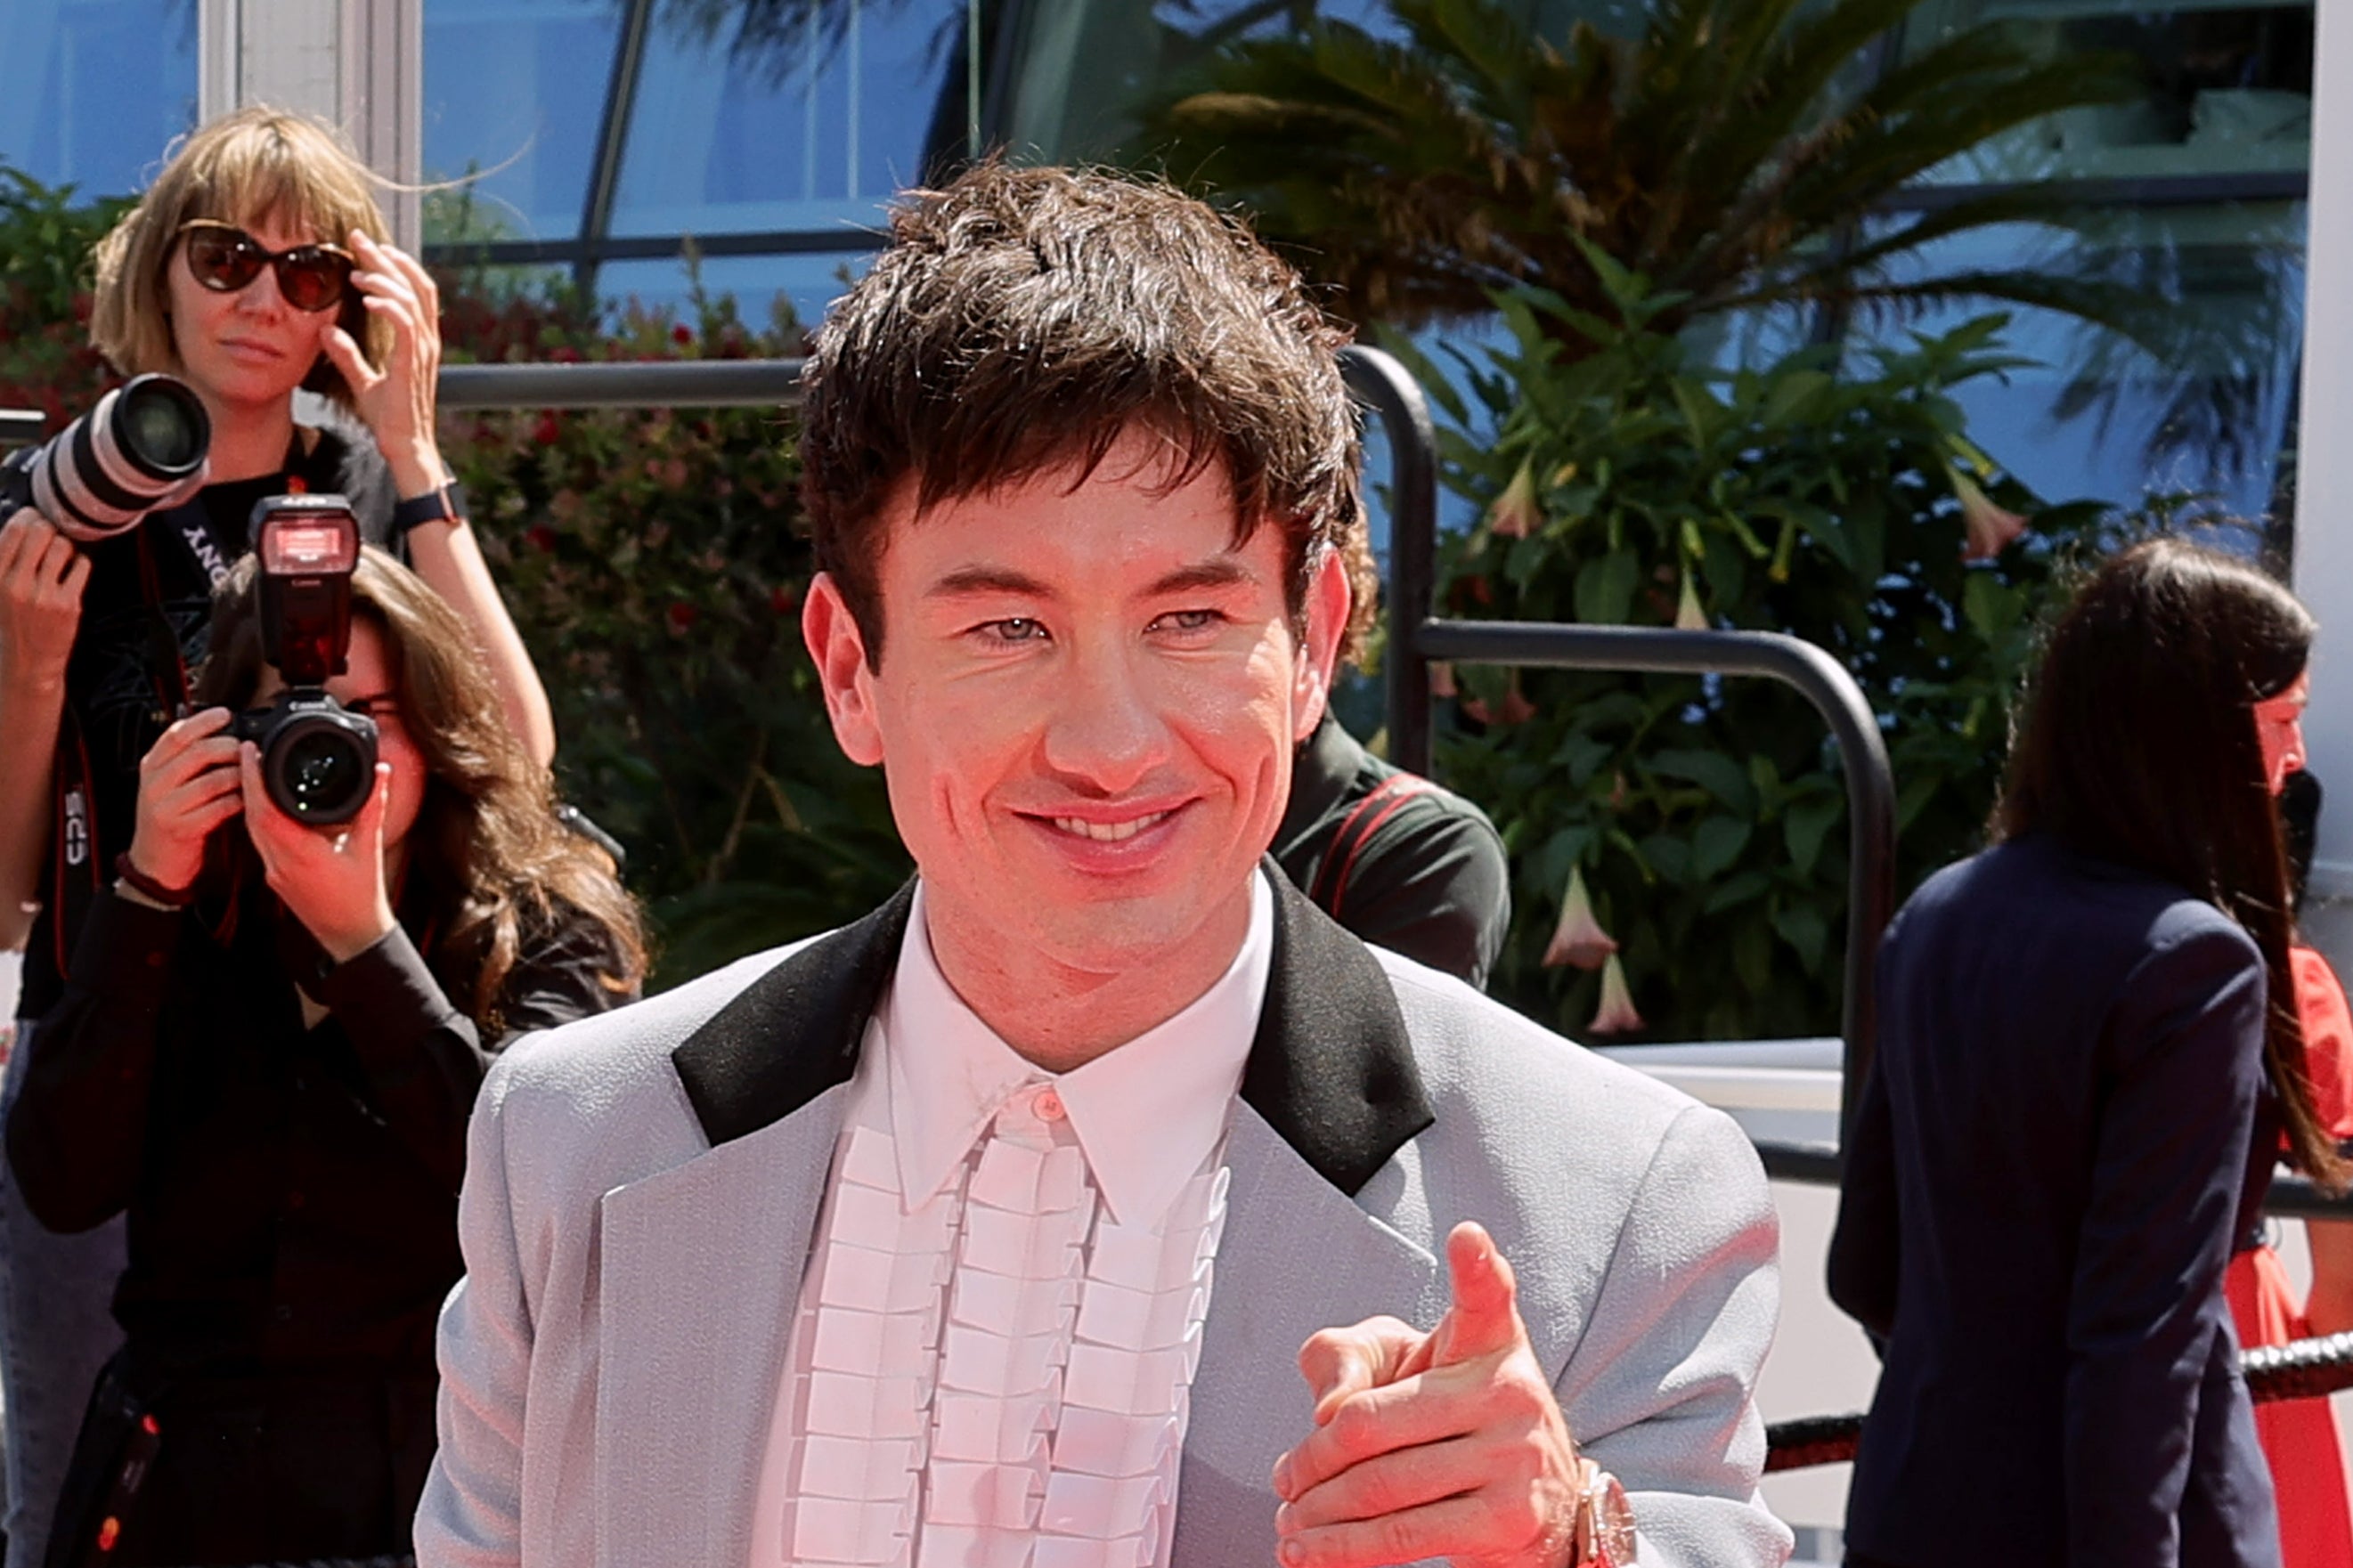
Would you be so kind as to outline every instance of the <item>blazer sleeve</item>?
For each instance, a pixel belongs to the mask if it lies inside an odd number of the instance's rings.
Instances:
[[[1901,1258],[1897,1178],[1892,1112],[1883,1073],[1876,1064],[1867,1073],[1842,1163],[1840,1208],[1828,1255],[1828,1289],[1833,1302],[1883,1341],[1893,1334]]]
[[[533,1330],[512,1203],[505,1139],[501,1066],[491,1070],[470,1128],[467,1168],[459,1205],[459,1229],[466,1272],[445,1303],[438,1325],[438,1444],[414,1525],[417,1568],[515,1568],[522,1558],[521,1506],[526,1406],[533,1345]]]
[[[1792,1550],[1792,1535],[1766,1508],[1757,1491],[1767,1438],[1752,1394],[1778,1316],[1778,1220],[1761,1166],[1745,1134],[1722,1112],[1694,1104],[1670,1123],[1626,1216],[1587,1328],[1556,1384],[1562,1409],[1580,1450],[1619,1479],[1630,1496],[1644,1568],[1723,1568],[1781,1564]]]
[[[2156,949],[2131,971],[2110,1011],[2101,1043],[2105,1095],[2069,1305],[2064,1415],[2068,1556],[2070,1564],[2168,1564],[2176,1561],[2176,1522],[2188,1478],[2200,1389],[2219,1331],[2219,1281],[2231,1250],[2260,1084],[2267,980],[2259,953],[2238,928],[2208,925]]]

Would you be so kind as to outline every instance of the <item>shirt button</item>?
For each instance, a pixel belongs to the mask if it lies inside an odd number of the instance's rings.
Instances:
[[[1033,1111],[1039,1120],[1050,1122],[1061,1121],[1067,1113],[1063,1101],[1055,1090],[1049,1089],[1039,1092],[1033,1102]]]

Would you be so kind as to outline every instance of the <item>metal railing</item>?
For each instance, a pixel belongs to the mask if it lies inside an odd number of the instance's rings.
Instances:
[[[1877,718],[1850,672],[1814,644],[1778,633],[1432,619],[1436,563],[1436,470],[1431,424],[1421,391],[1398,361],[1379,352],[1351,348],[1347,366],[1351,384],[1384,418],[1392,458],[1391,586],[1388,626],[1389,760],[1412,772],[1429,773],[1431,749],[1430,662],[1434,661],[1637,673],[1707,674],[1775,679],[1797,689],[1825,719],[1838,744],[1849,804],[1849,901],[1842,994],[1842,1108],[1859,1103],[1855,1090],[1869,1065],[1876,1017],[1871,981],[1878,945],[1895,908],[1895,795]],[[1789,1146],[1779,1152],[1785,1163],[1822,1180],[1824,1151],[1817,1146]],[[1835,1181],[1836,1150],[1827,1150],[1827,1179]]]

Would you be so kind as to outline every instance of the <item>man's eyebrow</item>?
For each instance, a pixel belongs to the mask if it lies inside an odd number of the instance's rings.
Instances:
[[[983,565],[957,568],[936,580],[924,591],[926,598],[944,598],[996,594],[1037,597],[1051,596],[1047,584],[1012,568]]]
[[[1176,569],[1155,581],[1145,593],[1147,597],[1158,597],[1197,590],[1219,588],[1250,584],[1254,575],[1242,563],[1229,556],[1221,556]]]

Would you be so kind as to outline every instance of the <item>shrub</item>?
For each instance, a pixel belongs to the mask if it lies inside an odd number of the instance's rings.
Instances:
[[[129,204],[120,199],[77,205],[73,186],[50,188],[0,162],[0,408],[40,410],[51,435],[91,405],[111,382],[103,362],[89,343],[93,248]]]
[[[1501,298],[1515,343],[1470,371],[1471,394],[1500,425],[1492,443],[1445,434],[1451,481],[1489,507],[1478,528],[1450,542],[1442,568],[1445,613],[1481,618],[1759,628],[1789,632],[1824,647],[1854,674],[1881,718],[1899,791],[1902,886],[1973,847],[1997,785],[2010,706],[2063,557],[2097,523],[2097,507],[2043,508],[1967,441],[1951,387],[2008,369],[1994,316],[1840,374],[1828,349],[1803,349],[1760,371],[1716,372],[1649,321],[1663,307],[1645,283],[1596,255],[1619,317],[1608,321],[1532,289]],[[1606,976],[1543,960],[1574,873],[1620,947],[1616,961],[1649,1033],[1672,1039],[1834,1032],[1838,1022],[1847,861],[1844,787],[1824,726],[1800,695],[1766,680],[1467,668],[1452,673],[1467,721],[1441,742],[1442,772],[1493,813],[1514,858],[1517,918],[1493,987],[1511,1003],[1576,1035],[1589,1032]],[[1965,495],[1981,528],[2029,518],[2026,531],[1978,564],[1965,564]],[[1471,411],[1427,374],[1459,426]],[[1557,345],[1567,332],[1590,345],[1573,357]]]

